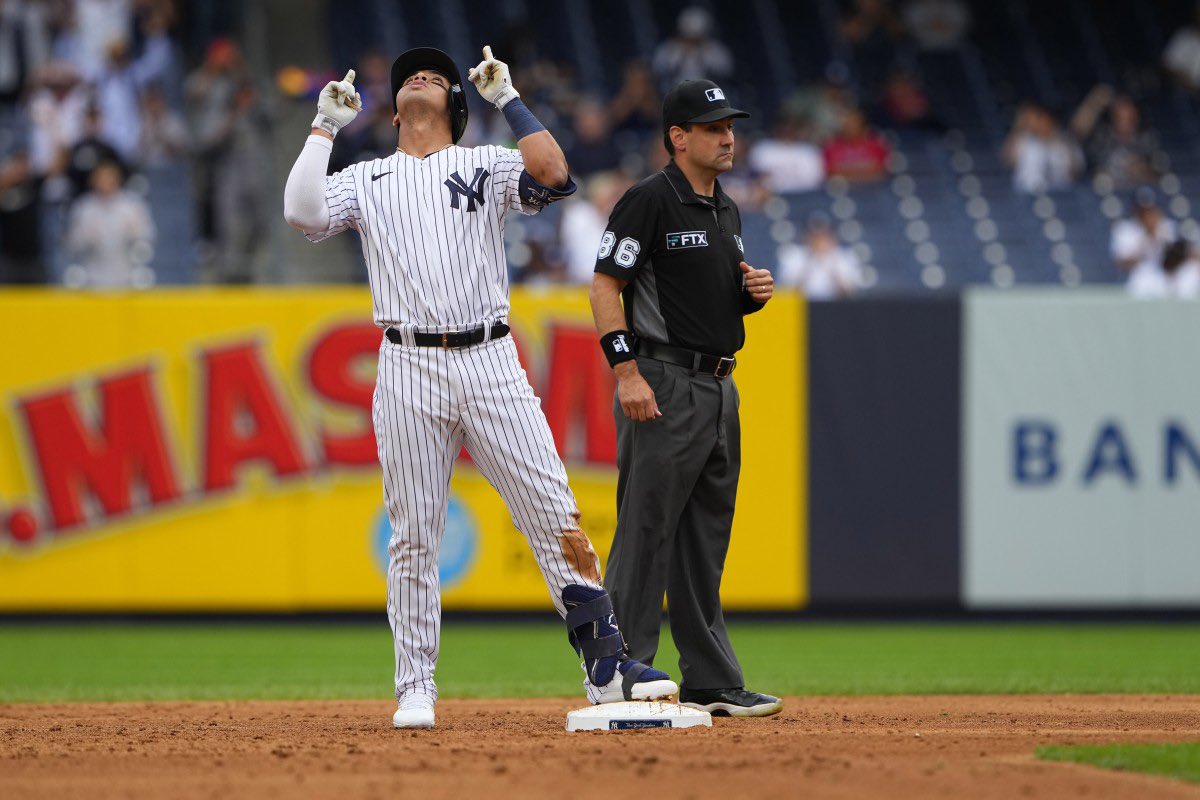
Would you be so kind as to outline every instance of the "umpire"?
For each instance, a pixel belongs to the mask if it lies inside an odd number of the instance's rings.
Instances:
[[[605,580],[633,658],[651,665],[658,648],[662,601],[665,591],[672,634],[680,655],[681,703],[719,715],[764,716],[781,711],[780,699],[744,690],[744,677],[725,630],[719,591],[731,530],[741,458],[737,391],[731,375],[745,338],[743,316],[760,310],[773,294],[773,279],[767,270],[753,269],[744,260],[739,211],[715,179],[734,165],[734,119],[750,115],[732,107],[719,86],[707,80],[689,80],[676,85],[665,98],[663,110],[664,145],[673,158],[665,169],[633,186],[615,206],[600,245],[590,297],[602,347],[617,376],[616,417],[618,453],[618,522]]]

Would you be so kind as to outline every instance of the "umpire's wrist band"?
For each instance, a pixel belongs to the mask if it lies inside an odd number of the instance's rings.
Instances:
[[[619,364],[634,359],[635,355],[632,349],[633,345],[633,332],[626,330],[615,330],[600,337],[600,343],[610,367],[614,367]]]

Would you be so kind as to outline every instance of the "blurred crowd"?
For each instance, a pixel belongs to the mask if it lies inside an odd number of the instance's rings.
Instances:
[[[213,36],[195,69],[188,72],[177,32],[181,28],[180,8],[174,0],[0,0],[0,283],[59,283],[74,287],[148,286],[158,281],[156,251],[167,233],[193,239],[174,251],[178,260],[198,263],[202,279],[239,283],[254,279],[253,262],[273,221],[260,214],[273,185],[263,167],[272,161],[267,112],[234,41]]]
[[[256,282],[282,274],[269,247],[280,185],[271,167],[278,155],[271,124],[281,95],[311,99],[312,87],[294,92],[255,83],[235,37],[213,20],[241,13],[238,3],[217,2],[203,15],[176,0],[0,0],[0,283],[56,283],[74,287],[148,286],[157,282]],[[836,25],[835,57],[816,81],[795,87],[773,108],[738,126],[738,162],[721,184],[747,214],[760,212],[776,200],[825,190],[832,180],[845,187],[880,185],[893,177],[897,143],[906,135],[942,136],[948,127],[921,79],[920,55],[953,52],[970,40],[973,13],[964,0],[848,0]],[[704,6],[685,8],[649,59],[626,62],[614,92],[585,92],[572,64],[546,57],[528,27],[516,24],[493,47],[509,62],[523,98],[561,142],[580,190],[576,198],[510,229],[510,264],[514,281],[587,283],[591,277],[597,244],[613,206],[630,185],[666,165],[660,127],[662,93],[680,79],[706,76],[737,91],[734,51]],[[1118,221],[1112,232],[1112,257],[1141,294],[1188,292],[1199,267],[1148,186],[1160,178],[1157,137],[1144,123],[1137,98],[1108,85],[1097,85],[1068,115],[1031,101],[1018,106],[999,155],[1016,192],[1039,196],[1102,174],[1113,189],[1136,197],[1131,218]],[[871,284],[870,270],[827,215],[817,212],[803,222],[799,236],[770,245],[778,281],[817,299],[847,298]],[[394,53],[369,50],[354,59],[365,110],[337,139],[332,168],[394,151],[389,69]],[[1200,86],[1199,24],[1176,33],[1164,55],[1164,68],[1183,85]],[[512,141],[500,114],[486,113],[470,91],[473,113],[463,145]]]
[[[785,100],[766,129],[750,119],[739,132],[739,160],[721,183],[745,211],[758,211],[773,199],[823,190],[832,179],[851,187],[885,183],[892,175],[890,164],[897,132],[943,134],[947,129],[914,69],[917,53],[948,51],[961,46],[972,28],[970,8],[960,0],[915,0],[897,5],[879,0],[855,0],[841,19],[837,31],[854,70],[842,61],[830,64],[821,80],[795,88]],[[588,283],[607,216],[626,187],[666,163],[658,128],[661,93],[686,75],[726,81],[734,74],[730,48],[716,36],[709,12],[695,6],[680,13],[675,35],[661,43],[650,63],[628,63],[619,89],[610,99],[578,95],[571,90],[571,70],[551,62],[534,62],[521,72],[523,85],[530,75],[533,105],[542,118],[556,121],[574,174],[582,181],[584,202],[566,204],[557,227],[529,224],[530,234],[519,246],[517,281]],[[1191,245],[1182,241],[1158,208],[1156,194],[1146,186],[1158,180],[1156,135],[1145,127],[1135,98],[1100,84],[1087,94],[1064,127],[1050,109],[1033,102],[1020,104],[1000,155],[1011,174],[1013,191],[1033,195],[1065,189],[1085,178],[1102,176],[1114,190],[1130,195],[1140,187],[1133,216],[1113,225],[1111,249],[1115,265],[1130,275],[1130,289],[1143,297],[1164,294],[1194,295],[1192,274],[1200,273]],[[777,280],[815,299],[847,298],[870,285],[869,272],[855,250],[838,241],[837,225],[823,212],[809,216],[798,239],[781,243],[774,255]],[[1164,267],[1164,256],[1172,246],[1179,264]],[[498,126],[480,135],[502,139],[506,133]],[[388,146],[394,133],[380,128]]]
[[[146,282],[148,258],[155,234],[144,199],[123,187],[138,156],[143,133],[156,123],[143,109],[143,97],[178,81],[178,63],[167,31],[173,21],[171,7],[160,3],[120,4],[95,0],[72,2],[32,2],[28,0],[0,0],[0,255],[0,277],[7,283],[37,283],[52,281],[103,286]]]

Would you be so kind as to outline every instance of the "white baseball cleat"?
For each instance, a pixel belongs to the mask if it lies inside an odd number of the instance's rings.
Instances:
[[[394,728],[412,729],[431,729],[435,726],[434,700],[426,695],[409,695],[400,701],[398,709],[393,716],[392,723]]]
[[[600,686],[593,684],[589,678],[585,677],[584,686],[589,701],[594,704],[615,703],[629,701],[648,701],[665,699],[677,694],[679,686],[664,673],[630,659],[619,662],[611,680],[607,684]],[[585,676],[588,674],[586,665],[583,665]]]

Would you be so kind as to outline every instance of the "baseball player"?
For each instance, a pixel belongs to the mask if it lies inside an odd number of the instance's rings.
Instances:
[[[440,632],[438,553],[445,524],[450,479],[456,457],[465,444],[479,470],[502,495],[518,529],[526,536],[577,654],[583,657],[585,695],[594,703],[657,699],[673,695],[679,687],[666,674],[629,659],[601,578],[599,561],[580,524],[580,515],[540,405],[519,362],[508,328],[509,297],[503,235],[507,212],[533,213],[575,191],[560,145],[525,106],[510,79],[508,66],[484,47],[483,60],[467,75],[482,97],[503,112],[520,149],[456,146],[467,124],[467,104],[456,65],[446,53],[432,48],[411,49],[398,57],[390,70],[398,149],[388,157],[359,163],[326,177],[333,138],[362,108],[352,72],[323,88],[310,135],[289,176],[285,191],[285,219],[315,243],[350,228],[358,232],[369,275],[375,324],[383,329],[372,417],[392,532],[389,547],[387,609],[395,643],[396,728],[432,728],[437,691],[434,680]]]

